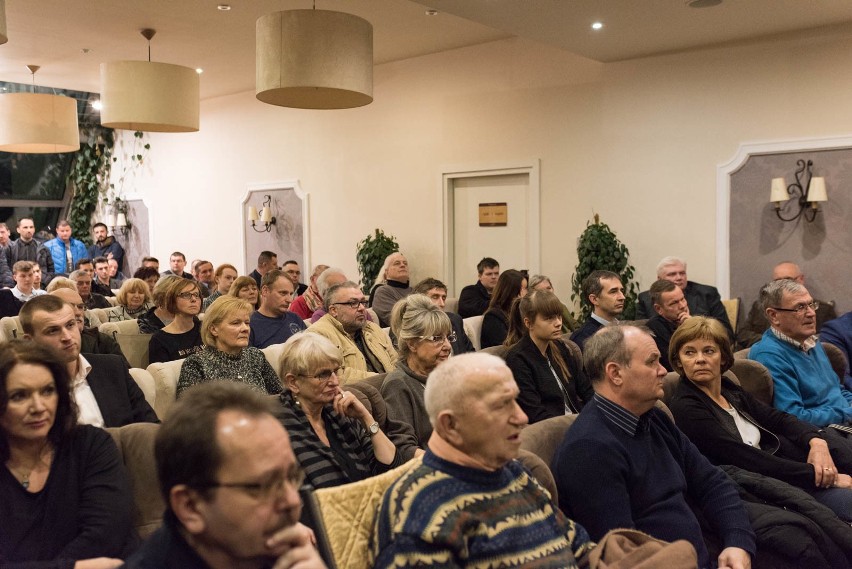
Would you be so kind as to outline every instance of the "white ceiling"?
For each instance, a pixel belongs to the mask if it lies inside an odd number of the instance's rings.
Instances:
[[[516,36],[546,43],[598,61],[607,62],[783,34],[792,34],[824,26],[846,26],[852,23],[852,0],[726,0],[717,7],[699,9],[687,7],[685,0],[317,0],[317,8],[348,12],[365,18],[374,26],[374,60],[378,64]],[[201,91],[202,99],[254,89],[255,21],[261,16],[279,10],[312,8],[312,0],[5,0],[9,43],[0,46],[0,81],[27,83],[31,80],[25,64],[41,65],[36,80],[39,85],[99,92],[99,64],[104,61],[147,58],[147,45],[138,31],[149,26],[158,32],[152,43],[152,60],[202,68]],[[595,19],[604,22],[604,29],[594,33],[589,26]],[[217,11],[217,4],[227,2],[233,7],[228,12]],[[427,7],[440,10],[436,16],[425,15]]]

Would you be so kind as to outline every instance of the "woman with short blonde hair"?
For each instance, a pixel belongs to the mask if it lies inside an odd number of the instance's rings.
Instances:
[[[147,284],[143,279],[132,278],[124,281],[116,296],[117,306],[112,309],[107,310],[110,322],[138,319],[142,315],[148,311],[153,306],[151,293]]]

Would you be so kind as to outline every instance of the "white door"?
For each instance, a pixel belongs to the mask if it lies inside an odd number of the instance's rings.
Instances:
[[[457,297],[463,287],[476,281],[477,277],[476,265],[484,257],[493,257],[499,262],[501,269],[530,269],[529,251],[530,229],[528,225],[530,201],[529,173],[453,178],[452,183],[452,233],[453,283],[447,283],[452,289],[449,295]],[[488,204],[507,203],[507,225],[495,227],[479,226],[480,204]]]

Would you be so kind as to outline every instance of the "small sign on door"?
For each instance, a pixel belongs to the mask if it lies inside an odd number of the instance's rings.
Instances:
[[[507,203],[479,203],[479,227],[496,227],[507,226],[508,216],[508,211]]]

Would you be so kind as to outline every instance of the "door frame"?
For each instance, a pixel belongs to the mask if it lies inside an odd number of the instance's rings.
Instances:
[[[455,180],[469,178],[496,177],[511,174],[528,174],[527,207],[527,220],[528,235],[526,251],[529,264],[527,268],[531,274],[537,274],[540,270],[540,158],[529,158],[501,163],[454,165],[441,167],[441,177],[443,212],[443,237],[444,281],[448,287],[448,296],[457,297],[460,292],[455,290],[454,265],[454,208]]]

